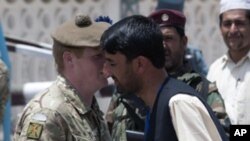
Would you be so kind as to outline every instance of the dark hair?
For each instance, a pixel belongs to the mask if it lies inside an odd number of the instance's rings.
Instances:
[[[119,52],[125,55],[127,59],[127,61],[131,61],[135,58],[139,56],[143,56],[149,59],[155,67],[159,68],[163,68],[165,63],[165,57],[163,43],[163,37],[159,26],[149,18],[139,15],[134,15],[125,18],[116,23],[107,30],[104,33],[101,38],[101,46],[106,52],[111,54],[115,54]]]
[[[179,35],[181,36],[179,37],[183,37],[186,36],[185,33],[185,29],[181,27],[173,25],[168,25],[168,26],[164,26],[166,27],[174,27]],[[163,27],[165,27],[163,26],[161,26]]]
[[[250,10],[247,10],[246,8],[246,17],[250,22]],[[222,12],[219,16],[219,24],[221,27],[222,22],[222,18],[223,14]]]

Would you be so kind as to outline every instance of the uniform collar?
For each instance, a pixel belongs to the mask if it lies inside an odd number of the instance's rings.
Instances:
[[[194,72],[194,70],[193,70],[191,65],[188,61],[184,61],[183,65],[181,66],[183,67],[181,67],[175,71],[170,73],[169,71],[169,75],[174,78],[176,78],[183,75],[183,74],[190,73]]]
[[[56,83],[60,89],[61,89],[63,94],[65,97],[65,101],[68,101],[79,113],[83,115],[91,111],[91,109],[99,109],[97,102],[94,96],[93,100],[92,105],[91,107],[85,106],[85,105],[81,100],[79,96],[79,92],[71,85],[69,81],[68,81],[62,76],[58,76],[57,79]]]

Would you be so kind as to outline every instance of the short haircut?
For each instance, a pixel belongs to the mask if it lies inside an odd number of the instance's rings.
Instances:
[[[57,72],[60,74],[62,74],[63,69],[64,71],[64,67],[63,56],[64,52],[68,51],[71,52],[76,55],[77,58],[80,58],[82,56],[84,49],[84,48],[75,47],[71,47],[63,45],[60,43],[54,40],[53,47],[53,54],[56,65]]]
[[[163,38],[162,33],[159,26],[149,18],[139,15],[134,15],[125,18],[116,23],[107,30],[104,33],[101,38],[101,47],[107,52],[111,54],[116,54],[118,51],[126,56],[127,61],[131,61],[135,58],[139,56],[143,56],[149,59],[156,68],[163,68],[165,63],[165,54],[163,44]]]
[[[185,31],[185,29],[181,27],[173,25],[169,25],[167,26],[162,26],[161,28],[167,27],[171,27],[175,28],[177,32],[180,36],[181,37],[185,37],[186,36]]]

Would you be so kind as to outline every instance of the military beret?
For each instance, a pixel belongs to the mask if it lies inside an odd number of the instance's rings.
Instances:
[[[110,24],[103,22],[92,22],[89,17],[81,14],[79,14],[74,19],[67,21],[58,27],[51,35],[54,41],[59,42],[59,43],[66,46],[73,47],[98,47],[100,44],[100,40],[101,36],[106,29],[110,26]]]
[[[186,19],[184,15],[183,16],[182,12],[176,10],[168,9],[160,9],[162,10],[158,10],[154,12],[149,15],[149,18],[153,19],[156,23],[160,25],[160,27],[169,26],[177,26],[184,29],[185,27]]]

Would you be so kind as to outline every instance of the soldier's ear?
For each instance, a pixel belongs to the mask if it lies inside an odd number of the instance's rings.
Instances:
[[[73,57],[71,52],[67,51],[66,50],[63,54],[63,59],[64,65],[68,66],[73,64]]]
[[[187,36],[184,36],[182,39],[183,44],[186,49],[188,43],[188,39]]]

